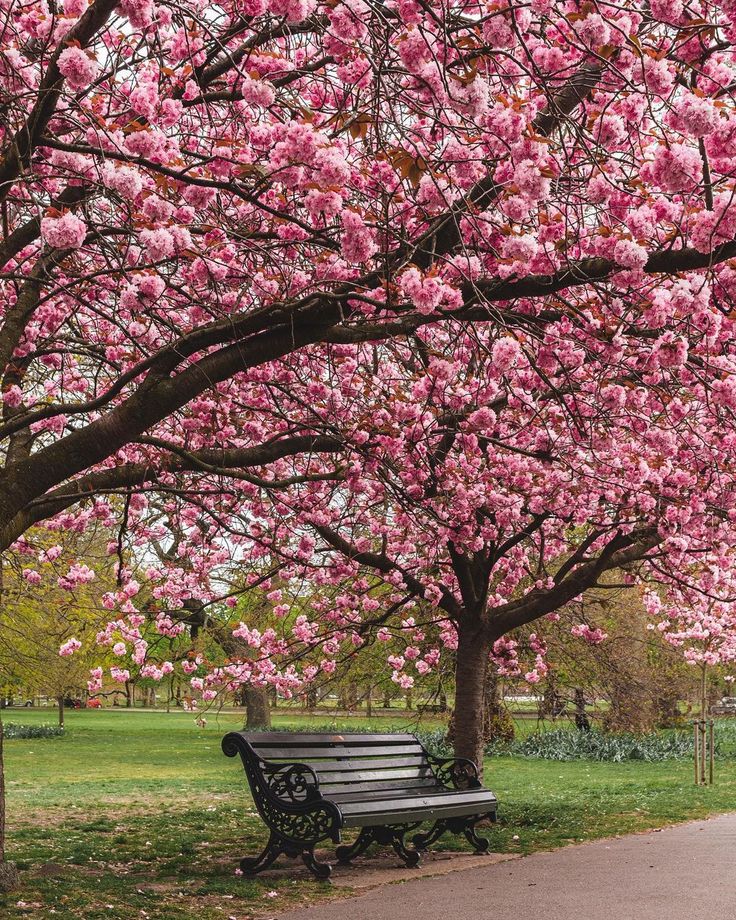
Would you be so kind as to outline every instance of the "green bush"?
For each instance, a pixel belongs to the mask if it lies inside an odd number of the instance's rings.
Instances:
[[[510,753],[528,757],[559,761],[588,760],[614,763],[628,761],[658,762],[691,757],[693,752],[693,738],[689,732],[679,731],[655,732],[640,735],[631,733],[605,733],[597,731],[583,732],[570,729],[556,729],[534,733],[523,740],[504,748],[492,750],[486,753],[504,754]]]
[[[58,726],[45,724],[32,725],[28,725],[13,723],[5,723],[3,728],[5,739],[36,739],[60,737],[64,735],[64,729]]]

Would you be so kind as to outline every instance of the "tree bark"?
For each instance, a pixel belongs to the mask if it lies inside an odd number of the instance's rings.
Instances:
[[[481,775],[483,767],[485,692],[487,660],[492,642],[479,624],[459,626],[458,633],[458,645],[456,655],[456,687],[454,717],[454,750],[456,756],[468,758],[475,762]]]
[[[4,775],[3,742],[4,732],[2,718],[0,713],[0,892],[9,892],[15,890],[19,885],[18,871],[14,863],[5,861],[6,804]]]
[[[5,829],[6,825],[5,804],[4,760],[3,759],[3,749],[4,729],[1,714],[0,717],[0,865],[5,861]]]
[[[496,665],[487,658],[484,693],[483,730],[484,745],[490,741],[497,742],[512,742],[515,735],[514,722],[504,705],[500,697],[500,683]]]
[[[15,890],[19,885],[18,871],[14,863],[6,862],[5,855],[6,829],[6,801],[4,767],[3,747],[4,735],[4,727],[2,717],[2,712],[0,712],[0,892],[6,893]],[[2,555],[0,555],[0,610],[4,602],[3,591],[3,562]]]
[[[267,688],[262,688],[253,686],[249,686],[244,689],[244,699],[246,710],[246,715],[245,728],[250,730],[253,729],[266,729],[271,728],[271,715]]]
[[[65,711],[64,698],[61,694],[57,699],[58,709],[58,723],[60,728],[64,728],[65,715]]]

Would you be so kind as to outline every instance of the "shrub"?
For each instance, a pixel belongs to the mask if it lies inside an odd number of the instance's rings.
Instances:
[[[637,734],[627,732],[613,733],[604,733],[597,731],[583,732],[567,729],[557,729],[534,733],[523,740],[505,748],[488,751],[497,754],[510,753],[556,761],[587,760],[611,762],[638,761],[654,762],[691,757],[693,752],[693,738],[689,732],[674,731]]]
[[[5,739],[36,739],[60,737],[64,735],[64,729],[59,726],[45,724],[33,725],[28,725],[13,723],[5,723],[3,730]]]

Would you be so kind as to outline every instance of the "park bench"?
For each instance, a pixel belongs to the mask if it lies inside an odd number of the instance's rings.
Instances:
[[[271,835],[261,855],[242,859],[241,871],[252,875],[270,866],[281,854],[294,858],[299,856],[318,878],[328,878],[332,867],[316,859],[313,848],[323,840],[340,841],[343,828],[359,828],[359,835],[353,844],[336,847],[337,862],[348,863],[375,842],[392,846],[408,867],[417,865],[422,851],[447,831],[464,835],[479,853],[488,850],[488,841],[476,833],[475,825],[484,818],[496,819],[496,797],[481,785],[475,764],[471,760],[436,757],[428,753],[413,734],[230,732],[222,741],[223,753],[232,757],[240,754],[256,807]],[[406,847],[405,835],[427,821],[434,822],[426,832],[413,835],[413,847]]]

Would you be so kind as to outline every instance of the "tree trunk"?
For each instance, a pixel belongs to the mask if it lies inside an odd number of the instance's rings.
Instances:
[[[468,758],[475,762],[481,774],[483,767],[485,691],[487,665],[491,644],[490,639],[484,635],[482,628],[475,624],[458,629],[458,645],[456,655],[456,685],[454,719],[454,750],[456,756]]]
[[[360,708],[360,699],[358,683],[355,681],[350,681],[346,689],[346,705],[347,711],[352,712]]]
[[[0,892],[6,893],[15,890],[19,885],[19,878],[17,869],[14,863],[5,861],[5,851],[6,805],[4,775],[3,744],[3,723],[0,715]]]
[[[514,741],[515,731],[514,723],[500,696],[500,684],[496,665],[486,658],[486,671],[484,692],[483,735],[484,743],[492,742],[510,742]]]
[[[575,706],[575,723],[578,730],[584,732],[590,732],[591,726],[586,711],[586,701],[584,693],[581,688],[576,688],[574,696]]]
[[[267,688],[263,688],[252,686],[247,686],[244,691],[244,699],[246,710],[246,716],[245,729],[267,729],[271,727],[271,716],[268,692]]]
[[[367,691],[366,700],[366,714],[368,718],[371,718],[373,714],[372,701],[372,694],[373,690],[372,686],[369,686]]]
[[[18,871],[14,863],[5,861],[6,803],[3,751],[4,729],[1,711],[0,714],[0,892],[7,893],[12,891],[19,887],[19,878]],[[0,612],[2,611],[3,597],[3,558],[0,554]]]
[[[65,711],[64,697],[62,696],[57,697],[58,711],[58,723],[60,728],[64,729]]]

